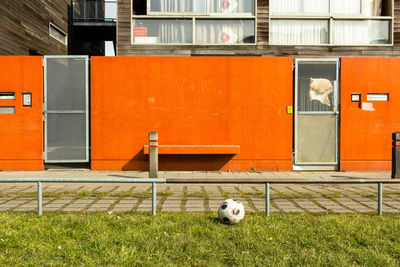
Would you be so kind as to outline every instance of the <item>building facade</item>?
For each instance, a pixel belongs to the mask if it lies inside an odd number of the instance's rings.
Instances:
[[[42,55],[51,54],[60,55],[68,53],[69,17],[70,9],[70,0],[40,0],[20,1],[2,0],[0,3],[0,55]]]
[[[205,55],[248,56],[399,56],[400,34],[400,27],[397,22],[400,15],[400,0],[308,0],[196,0],[119,0],[118,5],[118,56],[135,55],[174,55],[197,56]]]
[[[391,134],[400,130],[400,75],[400,66],[397,16],[400,6],[400,0],[275,0],[265,1],[241,0],[118,0],[117,57],[30,57],[0,57],[0,131],[5,136],[0,141],[0,170],[42,170],[45,164],[76,163],[90,164],[91,170],[148,170],[148,133],[155,130],[159,135],[159,165],[161,170],[265,171],[319,170],[368,171],[388,171],[391,167]],[[83,0],[74,5],[75,25],[83,38],[96,32],[97,22],[105,26],[106,21],[86,9],[97,1]]]
[[[4,0],[0,2],[0,55],[81,55],[100,56],[105,55],[105,41],[111,41],[115,43],[116,25],[115,18],[107,18],[105,11],[106,4],[116,6],[115,0],[46,0],[14,1]]]

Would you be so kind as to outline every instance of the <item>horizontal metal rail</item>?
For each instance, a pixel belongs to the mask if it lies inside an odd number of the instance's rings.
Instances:
[[[367,179],[332,179],[320,178],[298,179],[278,179],[256,178],[243,179],[243,178],[234,179],[208,178],[207,179],[199,178],[192,179],[186,178],[168,178],[166,183],[183,184],[189,184],[187,183],[196,184],[265,184],[265,211],[266,215],[270,215],[270,184],[378,184],[378,215],[382,215],[383,211],[382,207],[383,193],[383,184],[400,184],[400,180]]]
[[[38,214],[42,215],[42,182],[55,183],[122,183],[152,183],[152,214],[156,216],[156,184],[159,183],[186,184],[265,184],[265,211],[268,216],[270,213],[270,185],[273,184],[378,184],[378,214],[382,215],[383,184],[400,184],[400,180],[366,179],[328,179],[320,178],[298,179],[278,179],[256,178],[238,178],[234,179],[212,178],[166,178],[168,179],[160,178],[53,178],[45,177],[41,178],[1,178],[0,183],[27,183],[36,182],[38,187]]]
[[[215,178],[209,177],[211,178],[167,178],[167,183],[180,184],[188,183],[197,184],[263,184],[267,183],[274,184],[375,184],[379,183],[388,184],[400,184],[400,179],[387,179],[389,180],[381,179],[329,179],[325,178],[289,179],[279,179],[257,178],[236,178],[232,179],[220,178]]]
[[[33,182],[37,183],[38,212],[38,216],[42,216],[42,182],[55,183],[152,183],[152,215],[155,216],[156,214],[156,183],[165,183],[167,179],[157,178],[56,178],[44,177],[42,178],[1,178],[0,183],[29,183]]]

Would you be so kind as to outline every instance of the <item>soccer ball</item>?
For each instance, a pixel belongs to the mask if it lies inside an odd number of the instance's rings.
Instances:
[[[239,201],[231,199],[227,199],[221,204],[218,210],[218,213],[219,217],[223,223],[228,224],[238,224],[244,217],[245,213],[243,204]]]

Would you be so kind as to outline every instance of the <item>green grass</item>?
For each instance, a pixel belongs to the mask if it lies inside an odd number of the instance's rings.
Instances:
[[[162,213],[153,218],[147,213],[121,213],[117,214],[99,213],[88,214],[80,213],[54,213],[46,212],[42,218],[32,213],[0,213],[0,266],[144,266],[259,266],[263,265],[282,266],[304,265],[315,266],[349,266],[353,265],[372,266],[398,266],[400,262],[400,215],[387,215],[380,217],[369,214],[330,215],[292,214],[274,214],[268,217],[260,213],[247,215],[241,224],[234,226],[223,225],[216,218],[216,214]]]

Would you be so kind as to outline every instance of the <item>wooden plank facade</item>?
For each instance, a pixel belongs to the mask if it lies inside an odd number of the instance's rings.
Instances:
[[[257,12],[256,17],[257,37],[256,44],[248,45],[149,45],[135,45],[131,44],[131,31],[132,11],[131,0],[118,0],[117,37],[117,55],[122,56],[160,55],[203,56],[209,55],[216,56],[283,56],[306,57],[326,57],[349,56],[385,56],[389,57],[394,56],[400,56],[400,0],[394,0],[393,29],[393,46],[383,46],[285,46],[269,45],[269,0],[257,0]]]
[[[61,42],[49,34],[49,22],[67,35],[69,27],[68,23],[70,8],[70,0],[34,0],[24,1],[2,0],[0,2],[0,55],[23,55],[36,54],[45,55],[49,54],[56,55],[63,55],[68,53],[68,44]]]

